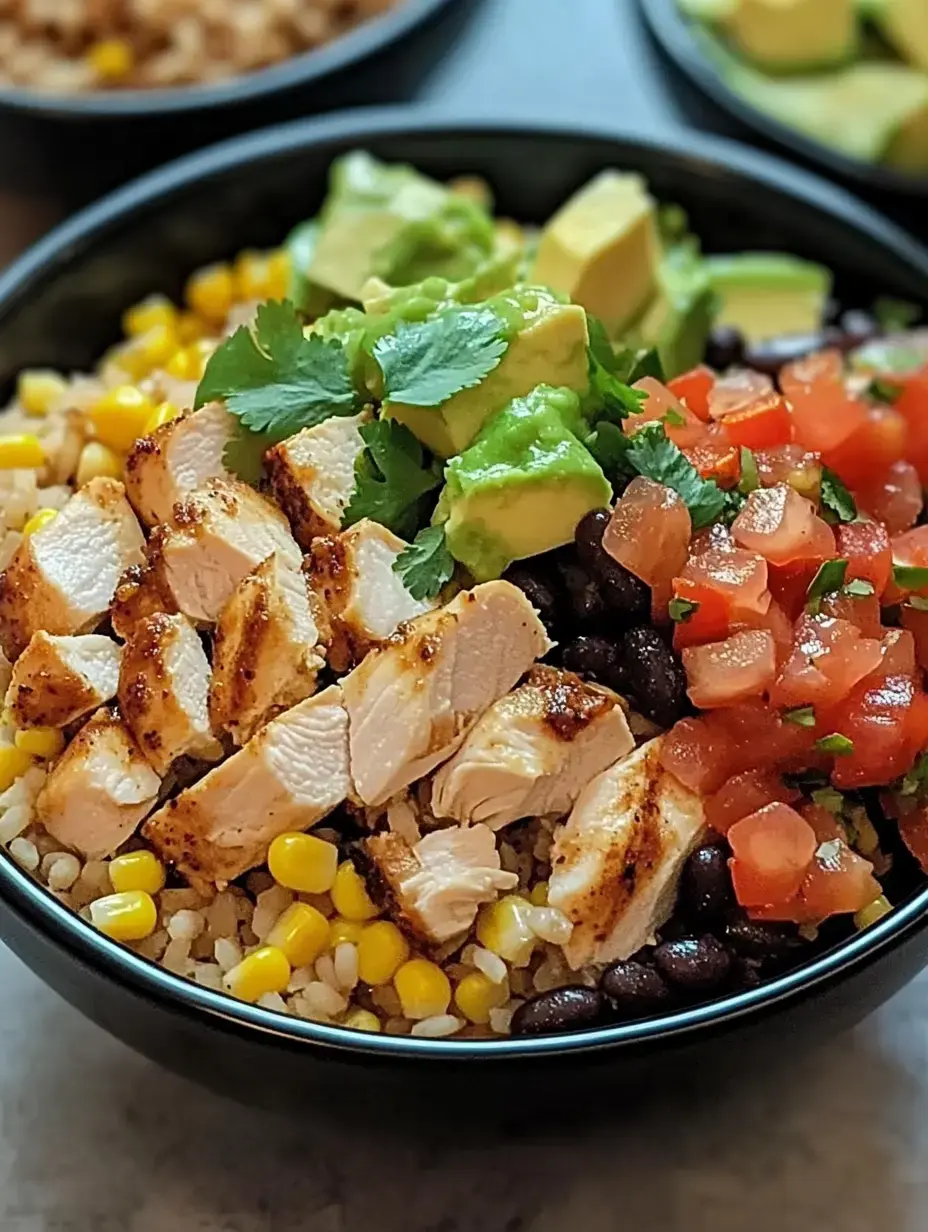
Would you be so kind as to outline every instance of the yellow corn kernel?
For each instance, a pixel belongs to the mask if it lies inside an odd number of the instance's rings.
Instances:
[[[33,763],[33,757],[25,751],[15,746],[0,746],[0,792],[7,790]]]
[[[485,1024],[489,1022],[491,1010],[500,1006],[508,999],[509,992],[506,982],[495,984],[482,972],[476,971],[464,977],[455,989],[454,1000],[459,1010],[473,1024]]]
[[[337,918],[330,923],[329,935],[326,949],[333,951],[340,944],[346,942],[358,945],[364,930],[364,926],[361,922],[342,918]]]
[[[245,251],[236,258],[233,267],[233,273],[235,288],[235,296],[238,301],[266,300],[269,296],[270,270],[268,255],[253,251]]]
[[[291,967],[284,953],[274,946],[266,945],[247,956],[222,978],[226,989],[241,1000],[256,1002],[262,995],[285,992],[291,976]]]
[[[185,300],[193,311],[211,323],[223,323],[234,301],[234,282],[232,268],[226,263],[218,263],[200,270],[189,279],[185,289]]]
[[[153,852],[146,850],[137,850],[115,857],[109,862],[108,869],[109,877],[115,892],[142,891],[152,895],[157,893],[164,887],[166,874],[164,865]]]
[[[310,834],[289,832],[277,836],[270,845],[268,856],[268,866],[271,874],[278,883],[286,888],[304,893],[325,893],[331,889],[335,880],[338,863],[338,851],[335,845]]]
[[[892,904],[885,895],[881,895],[872,902],[857,912],[854,917],[854,921],[858,930],[862,930],[877,922],[892,910]]]
[[[416,958],[408,961],[399,968],[394,977],[393,983],[405,1016],[412,1019],[422,1019],[445,1013],[451,1000],[451,985],[445,973],[434,963],[426,959]]]
[[[548,881],[543,881],[536,884],[532,889],[529,896],[529,900],[533,906],[547,906],[548,902]]]
[[[362,1009],[358,1009],[349,1014],[344,1020],[344,1026],[357,1030],[378,1033],[382,1030],[380,1021],[376,1015],[370,1011]]]
[[[290,256],[286,249],[281,248],[268,255],[268,277],[267,294],[270,299],[285,299],[288,295],[291,266]]]
[[[28,519],[23,528],[22,532],[25,537],[33,534],[47,526],[57,518],[59,511],[52,508],[41,508]]]
[[[27,370],[20,374],[17,387],[17,395],[19,403],[27,414],[38,417],[46,416],[52,407],[67,389],[67,381],[56,372],[48,370]]]
[[[179,341],[183,344],[188,344],[203,338],[209,331],[209,324],[195,313],[190,310],[179,312],[176,324],[176,330]]]
[[[188,347],[182,347],[173,354],[165,365],[165,370],[168,374],[181,380],[193,380],[198,379],[196,372],[197,358]]]
[[[351,861],[345,861],[338,868],[331,890],[331,897],[336,910],[346,919],[360,921],[371,919],[379,914],[378,909],[369,897],[363,880]]]
[[[536,936],[529,926],[527,912],[531,905],[527,900],[517,895],[508,895],[482,908],[477,919],[477,937],[482,945],[517,967],[525,966],[529,962],[536,943]]]
[[[147,436],[165,424],[174,420],[180,415],[180,409],[173,403],[169,401],[163,401],[155,407],[144,424],[143,435]]]
[[[144,334],[157,325],[162,325],[176,332],[179,312],[173,303],[162,295],[152,295],[127,310],[123,315],[122,324],[125,334],[130,337],[136,337]]]
[[[36,435],[28,434],[0,436],[0,469],[31,469],[41,467],[45,461],[45,453],[41,443]]]
[[[295,902],[284,911],[266,938],[267,944],[280,950],[294,968],[312,964],[327,946],[329,933],[329,922],[321,912],[311,905],[301,902]]]
[[[15,734],[14,741],[16,748],[39,759],[47,760],[57,757],[63,750],[65,743],[65,739],[61,731],[53,727],[37,727],[29,729],[18,730]]]
[[[131,44],[121,38],[112,38],[99,41],[90,47],[86,55],[88,63],[97,77],[103,81],[114,82],[123,81],[131,72],[135,63],[135,56]]]
[[[377,986],[389,983],[399,968],[409,958],[409,947],[407,941],[396,925],[388,921],[377,921],[365,927],[357,944],[359,978],[368,985]]]
[[[158,914],[156,905],[150,894],[140,890],[132,890],[104,896],[90,904],[91,920],[98,929],[113,939],[124,942],[141,940],[151,935],[157,926]]]
[[[109,448],[117,452],[127,452],[137,438],[143,435],[146,423],[154,408],[151,399],[135,386],[126,384],[115,387],[100,397],[87,412],[87,417],[97,439]]]
[[[94,478],[101,477],[122,478],[123,464],[119,456],[111,449],[99,441],[91,441],[84,446],[79,457],[75,479],[79,488]]]
[[[140,379],[156,368],[163,368],[177,351],[179,341],[173,327],[162,323],[151,326],[145,333],[134,338],[123,352],[121,361],[136,379]]]

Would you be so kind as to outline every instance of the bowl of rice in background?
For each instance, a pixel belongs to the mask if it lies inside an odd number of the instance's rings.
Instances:
[[[762,244],[825,262],[835,270],[838,294],[863,303],[881,292],[923,300],[928,292],[928,252],[843,192],[767,156],[695,134],[651,143],[591,122],[584,127],[458,121],[424,112],[385,109],[281,126],[202,151],[137,181],[55,230],[0,277],[0,399],[8,399],[20,370],[29,366],[88,372],[117,337],[124,310],[153,292],[176,298],[192,271],[246,249],[271,245],[322,201],[332,158],[360,147],[387,161],[408,162],[439,179],[479,174],[492,184],[500,212],[526,223],[541,223],[579,185],[607,165],[643,174],[660,200],[682,204],[708,249]],[[764,1050],[764,1062],[787,1051],[850,1026],[897,990],[928,962],[928,887],[916,888],[884,919],[767,984],[654,1018],[570,1034],[454,1040],[353,1031],[235,1000],[208,986],[192,983],[108,938],[9,858],[0,860],[0,937],[49,985],[101,1027],[160,1063],[244,1102],[355,1111],[362,1100],[393,1121],[405,1106],[440,1117],[544,1105],[580,1107],[579,1091],[602,1092],[604,1082],[665,1079],[680,1072],[677,1063],[731,1066]],[[436,1098],[436,1077],[454,1102]]]

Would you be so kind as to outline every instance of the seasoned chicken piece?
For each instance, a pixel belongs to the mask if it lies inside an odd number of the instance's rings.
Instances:
[[[484,822],[495,830],[523,817],[566,814],[590,779],[635,747],[619,698],[613,693],[582,681],[575,674],[539,664],[530,671],[527,682],[489,708],[451,759],[435,773],[430,807],[436,817],[452,817],[463,823]]]
[[[54,766],[36,800],[36,818],[58,842],[88,858],[101,858],[112,854],[133,832],[155,803],[161,782],[140,752],[123,722],[113,712],[103,709],[88,720]]]
[[[119,579],[125,568],[142,561],[143,537],[137,520],[125,498],[123,484],[108,478],[94,478],[71,498],[54,520],[24,539],[0,579],[0,643],[11,661],[23,651],[34,633],[40,630],[62,635],[92,631],[107,611]]]
[[[672,910],[679,877],[685,859],[698,844],[705,830],[703,801],[662,768],[659,758],[662,737],[657,737],[602,773],[586,787],[554,841],[548,896],[549,905],[562,911],[574,924],[573,934],[564,949],[569,965],[576,970],[590,962],[606,962],[629,957],[649,941]]]
[[[313,588],[324,604],[332,628],[328,660],[334,671],[343,672],[358,663],[372,646],[390,637],[400,624],[433,609],[436,601],[414,599],[393,567],[395,560],[408,545],[386,528],[368,519],[364,519],[342,533],[315,539],[306,565]]]
[[[149,543],[149,558],[154,567],[159,588],[170,595],[179,610],[195,621],[215,622],[240,580],[275,551],[283,564],[299,569],[303,557],[279,508],[239,480],[215,479],[176,505],[171,524],[157,527]]]
[[[241,581],[222,612],[215,633],[212,683],[209,699],[210,716],[216,730],[228,730],[237,744],[245,744],[266,721],[314,693],[317,674],[325,661],[305,575],[283,564],[275,553]]]
[[[289,830],[306,830],[340,805],[350,790],[347,731],[348,722],[338,686],[332,686],[288,710],[264,727],[247,745],[155,813],[145,827],[145,836],[195,888],[207,893],[213,884],[220,887],[265,860],[269,843],[279,834]]]
[[[417,938],[427,943],[441,944],[465,932],[473,923],[480,905],[494,901],[500,893],[514,888],[518,883],[518,875],[502,871],[493,833],[487,826],[475,825],[464,829],[457,827],[433,831],[411,846],[398,833],[384,832],[364,841],[364,851],[369,862],[368,875],[374,896],[385,902],[391,915]]]
[[[550,645],[542,623],[522,592],[510,583],[494,580],[457,595],[447,606],[406,623],[386,643],[370,652],[362,663],[341,681],[349,718],[352,775],[358,795],[366,805],[380,804],[445,761],[458,747],[484,711],[511,688],[537,657],[545,653]]]
[[[313,537],[333,534],[340,529],[342,515],[355,488],[355,464],[365,445],[358,428],[370,419],[369,414],[363,413],[352,417],[333,416],[314,427],[305,429],[268,451],[265,457],[273,492],[293,526],[295,536],[304,549],[309,550]]]
[[[115,696],[118,684],[121,649],[111,638],[101,635],[54,636],[41,631],[35,633],[14,667],[5,703],[19,728],[38,726],[64,727],[101,706]]]
[[[171,595],[163,592],[155,567],[147,565],[131,565],[119,579],[110,608],[110,622],[117,637],[127,641],[141,621],[150,616],[162,612],[173,614],[178,610]]]
[[[143,521],[150,526],[171,520],[174,505],[212,479],[230,477],[223,460],[226,445],[236,432],[236,420],[221,403],[212,402],[198,411],[188,413],[163,425],[147,436],[137,440],[130,450],[125,463],[125,483],[128,497]]]

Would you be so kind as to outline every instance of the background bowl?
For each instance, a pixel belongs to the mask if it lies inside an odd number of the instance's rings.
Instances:
[[[683,204],[708,251],[771,246],[820,260],[835,268],[838,294],[849,303],[866,303],[878,293],[928,300],[928,253],[872,211],[814,177],[734,144],[686,133],[672,141],[645,142],[604,128],[452,121],[443,116],[387,110],[345,115],[273,129],[199,153],[142,179],[58,228],[0,277],[0,394],[8,392],[19,368],[33,363],[70,369],[88,367],[116,337],[121,310],[152,290],[176,295],[193,268],[248,246],[271,246],[321,202],[329,162],[339,153],[362,145],[384,159],[406,160],[439,177],[478,172],[493,183],[500,213],[542,223],[572,190],[605,165],[641,171],[659,198]],[[98,1024],[155,1059],[230,1095],[263,1102],[298,1101],[329,1086],[341,1107],[366,1095],[393,1118],[402,1099],[420,1092],[440,1116],[448,1105],[433,1098],[436,1070],[450,1089],[485,1112],[489,1097],[505,1107],[507,1083],[522,1107],[532,1094],[550,1104],[561,1081],[575,1104],[578,1082],[614,1075],[625,1085],[634,1073],[667,1073],[670,1057],[732,1060],[769,1045],[765,1058],[783,1054],[782,1040],[820,1037],[858,1020],[907,981],[928,961],[928,888],[922,888],[877,925],[762,988],[654,1020],[567,1036],[475,1042],[372,1036],[314,1024],[245,1005],[171,975],[103,936],[60,904],[10,860],[0,856],[0,934],[36,973]]]

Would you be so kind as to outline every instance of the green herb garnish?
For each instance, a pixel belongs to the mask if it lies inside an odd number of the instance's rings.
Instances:
[[[910,771],[902,778],[899,788],[900,793],[904,795],[919,795],[928,783],[928,752],[924,752],[919,755]]]
[[[443,311],[423,322],[413,323],[398,321],[394,332],[378,339],[373,346],[373,353],[383,373],[385,400],[421,407],[437,407],[461,391],[477,386],[498,365],[508,346],[503,323],[498,316],[487,308],[465,308]]]
[[[903,331],[912,327],[922,317],[922,310],[914,303],[893,297],[881,296],[875,302],[873,308],[873,315],[883,330],[890,333]]]
[[[408,538],[415,532],[421,498],[440,485],[442,478],[440,464],[426,461],[421,444],[406,427],[393,420],[381,419],[362,425],[359,430],[366,447],[356,463],[356,486],[343,516],[343,526],[347,527],[364,518],[369,518]]]
[[[760,487],[760,478],[754,454],[748,447],[742,446],[740,450],[740,459],[741,475],[738,485],[738,489],[745,497]]]
[[[817,740],[814,745],[820,751],[840,756],[846,756],[852,754],[854,750],[853,741],[839,733],[832,733]]]
[[[917,611],[928,611],[928,598],[912,594],[907,599],[905,605]]]
[[[632,437],[627,452],[628,461],[637,473],[669,487],[679,495],[689,510],[694,530],[710,525],[717,519],[726,507],[727,495],[714,481],[703,479],[678,447],[666,437],[664,426],[659,422],[652,422],[642,426]]]
[[[807,706],[803,707],[799,707],[784,711],[782,715],[783,721],[802,727],[810,728],[815,726],[815,715],[813,706]]]
[[[842,588],[849,563],[847,559],[836,559],[824,562],[819,568],[808,588],[806,610],[812,614],[816,614],[820,611],[822,598],[828,594],[837,592]]]
[[[843,588],[843,593],[851,597],[867,597],[872,596],[875,592],[875,588],[872,582],[867,579],[860,578],[856,578],[845,584]]]
[[[853,497],[838,475],[827,467],[822,467],[821,498],[823,517],[832,524],[853,522],[858,517],[858,511]]]
[[[585,444],[602,469],[613,488],[617,488],[635,472],[628,458],[628,452],[631,441],[615,423],[605,420],[597,425]]]
[[[662,418],[664,423],[676,427],[685,426],[686,422],[685,416],[674,408],[670,408]]]
[[[594,405],[596,418],[602,416],[613,421],[624,419],[629,415],[640,414],[647,396],[645,391],[633,390],[626,380],[634,363],[634,354],[628,350],[618,353],[614,351],[602,321],[587,313],[589,338],[588,356],[590,387],[590,397]]]
[[[454,573],[455,562],[447,547],[443,525],[435,525],[421,530],[414,541],[402,551],[393,564],[393,571],[401,576],[406,589],[415,600],[422,600],[435,598]]]
[[[811,797],[813,803],[825,809],[837,818],[842,815],[845,804],[845,799],[841,792],[830,786],[812,790]]]
[[[894,405],[902,392],[902,387],[881,377],[875,377],[871,381],[866,393],[870,399],[883,404]]]
[[[679,623],[687,621],[699,608],[699,603],[682,598],[676,597],[671,599],[668,605],[669,614],[672,621]]]
[[[928,587],[928,568],[924,567],[901,565],[894,565],[892,571],[893,581],[902,589],[915,591]]]

